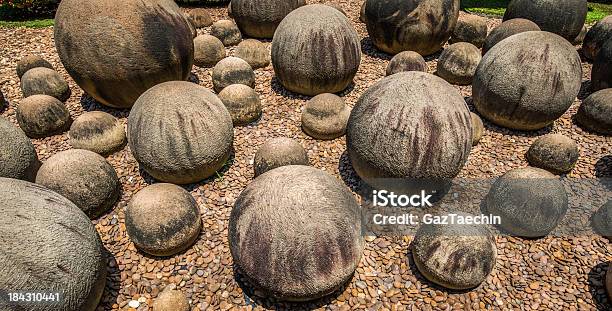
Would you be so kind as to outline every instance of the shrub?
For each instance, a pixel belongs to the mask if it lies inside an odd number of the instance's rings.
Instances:
[[[18,20],[32,18],[53,18],[60,2],[60,0],[0,0],[0,19],[7,20]]]

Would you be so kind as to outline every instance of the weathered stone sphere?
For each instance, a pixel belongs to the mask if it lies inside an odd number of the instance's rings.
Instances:
[[[483,46],[488,33],[487,19],[473,14],[465,14],[459,16],[456,26],[452,32],[450,40],[450,43],[466,42],[470,43],[479,48]]]
[[[402,51],[411,50],[425,56],[433,54],[440,50],[449,38],[456,25],[459,14],[460,0],[423,0],[417,1],[391,0],[366,0],[366,23],[368,33],[374,45],[381,51],[392,54],[396,54]]]
[[[603,89],[592,94],[583,101],[576,115],[576,121],[585,129],[598,133],[606,135],[612,135],[612,89]]]
[[[41,57],[37,55],[28,55],[17,62],[16,69],[17,74],[20,79],[28,70],[39,67],[44,67],[50,69],[54,69],[52,65],[47,61]]]
[[[69,132],[69,141],[73,148],[78,149],[85,149],[105,156],[121,149],[127,142],[124,125],[115,117],[105,112],[99,111],[94,111],[90,112],[86,112],[75,120],[72,125]]]
[[[437,75],[441,77],[450,83],[460,85],[466,85],[471,84],[478,65],[482,59],[481,52],[477,47],[470,43],[464,42],[459,42],[451,45],[442,52],[438,60],[437,67]]]
[[[255,176],[258,176],[268,171],[282,166],[293,165],[309,165],[309,161],[307,153],[300,143],[292,139],[283,137],[278,137],[266,141],[257,151],[254,158],[254,166]]]
[[[64,67],[80,87],[99,102],[112,107],[123,108],[131,107],[138,97],[148,89],[162,82],[176,80],[186,80],[192,68],[193,56],[193,37],[187,17],[180,10],[174,1],[166,0],[139,1],[135,0],[108,0],[94,1],[66,0],[61,2],[56,15],[54,31],[55,44]]]
[[[169,290],[165,290],[159,294],[157,298],[153,302],[152,307],[153,311],[189,311],[191,310],[188,299],[186,297],[181,291],[173,289]]]
[[[210,14],[206,9],[200,8],[195,8],[188,13],[188,15],[191,20],[193,24],[196,28],[202,28],[210,26],[214,23]]]
[[[305,0],[288,0],[282,1],[260,0],[232,0],[232,15],[241,31],[248,36],[256,38],[272,38],[276,29],[280,23],[289,13],[305,4]]]
[[[405,71],[418,71],[427,72],[427,66],[426,62],[423,57],[419,54],[415,52],[411,51],[405,51],[397,54],[392,58],[387,66],[386,71],[386,76]]]
[[[301,121],[302,123],[302,128],[306,134],[316,139],[327,140],[331,140],[345,135],[348,120],[350,113],[350,108],[345,104],[343,99],[334,94],[325,93],[316,96],[308,101],[302,113]]]
[[[40,95],[38,94],[48,95],[56,98],[61,101],[65,101],[71,96],[71,91],[67,82],[60,74],[53,70],[43,67],[37,67],[27,71],[22,77],[21,82],[21,88],[24,97],[29,97],[33,95]]]
[[[590,60],[594,60],[599,52],[599,51],[604,44],[612,38],[612,15],[610,15],[601,20],[594,25],[587,33],[584,39],[582,47],[582,52],[585,57]]]
[[[33,183],[12,179],[0,178],[0,214],[0,235],[2,239],[0,246],[0,264],[5,270],[0,276],[0,288],[23,292],[38,292],[42,290],[52,292],[59,292],[61,299],[56,303],[34,304],[8,302],[8,298],[0,300],[0,310],[46,310],[91,311],[95,310],[103,293],[106,279],[106,259],[103,253],[103,246],[97,233],[89,218],[70,201],[56,193]]]
[[[545,236],[551,232],[563,218],[568,208],[568,198],[562,183],[555,175],[543,169],[531,167],[510,170],[498,178],[491,188],[484,202],[486,212],[501,218],[500,227],[508,233],[518,236],[533,238]]]
[[[495,240],[491,232],[483,225],[464,225],[455,223],[444,224],[422,224],[415,235],[412,245],[412,255],[416,266],[423,276],[433,283],[450,289],[459,290],[470,289],[476,287],[485,281],[487,277],[495,267],[497,252]],[[456,214],[462,217],[473,216],[460,212]]]
[[[210,34],[216,37],[226,46],[230,46],[238,44],[242,40],[242,36],[237,26],[233,21],[229,20],[219,20],[213,24],[211,29]]]
[[[213,87],[216,92],[219,92],[229,85],[236,84],[243,84],[252,88],[255,88],[255,75],[251,66],[243,59],[236,57],[227,57],[217,63],[213,69],[212,76]]]
[[[472,145],[474,146],[478,144],[484,134],[484,125],[482,119],[476,114],[472,112],[470,114],[471,116],[473,133],[472,138]]]
[[[498,43],[507,38],[513,35],[524,32],[531,31],[540,31],[539,26],[533,22],[527,19],[520,18],[516,18],[505,21],[501,24],[492,30],[490,34],[487,37],[483,46],[482,51],[483,55],[494,46]]]
[[[33,181],[40,163],[37,156],[35,149],[31,141],[21,129],[15,126],[9,121],[3,117],[0,117],[0,136],[4,142],[0,146],[0,154],[2,158],[0,162],[0,177],[26,180]]]
[[[241,42],[237,47],[235,52],[235,56],[244,60],[254,69],[262,68],[268,66],[270,63],[270,53],[266,45],[259,41],[254,39],[248,39]]]
[[[237,267],[250,283],[268,295],[284,300],[297,301],[313,300],[334,292],[351,278],[363,254],[364,240],[361,232],[360,209],[353,195],[341,181],[325,172],[309,166],[292,165],[278,168],[263,174],[250,183],[238,198],[230,215],[229,228],[229,241],[231,254]]]
[[[71,118],[68,110],[64,104],[56,98],[46,95],[33,95],[20,101],[19,105],[16,110],[16,117],[20,127],[29,137],[36,138],[40,138],[54,135],[63,132],[70,126]]]
[[[206,34],[197,36],[194,40],[194,64],[199,67],[211,67],[215,65],[220,61],[226,57],[226,51],[224,46],[222,42],[216,37]]]
[[[352,81],[360,65],[361,54],[359,38],[348,18],[338,11],[328,6],[320,4],[313,4],[301,7],[288,14],[276,30],[272,43],[272,62],[276,76],[281,84],[290,91],[305,95],[312,96],[324,93],[335,93],[344,90]]]
[[[563,115],[572,104],[579,92],[582,80],[581,60],[574,46],[559,36],[548,32],[525,32],[510,37],[502,41],[485,54],[476,71],[473,83],[473,99],[476,108],[481,115],[497,125],[519,130],[536,130],[547,126]]]
[[[150,175],[161,181],[179,184],[193,183],[209,177],[222,167],[229,158],[233,143],[233,130],[231,116],[219,98],[205,88],[192,83],[181,81],[174,81],[160,84],[145,92],[137,101],[131,111],[128,120],[128,142],[135,158]]]
[[[575,141],[566,136],[559,134],[550,134],[538,138],[530,147],[526,155],[527,159],[532,166],[544,169],[556,174],[561,174],[571,171],[575,165],[579,157],[579,152],[578,147]]]
[[[516,18],[523,18],[531,20],[539,26],[541,30],[557,34],[563,37],[570,42],[574,40],[580,32],[585,22],[587,13],[587,0],[566,0],[562,1],[552,0],[511,0],[504,14],[504,21]]]
[[[612,88],[612,40],[607,40],[605,44],[602,47],[594,60],[591,75],[591,86],[593,91],[596,91],[609,88]]]
[[[246,125],[259,119],[262,113],[262,108],[259,96],[251,87],[241,84],[232,84],[222,90],[219,94],[219,98],[228,110],[231,116],[232,120],[234,126]]]
[[[199,235],[202,226],[199,208],[195,200],[190,193],[178,186],[166,183],[158,183],[147,187],[135,194],[127,206],[125,213],[125,222],[127,233],[138,249],[155,256],[170,256],[181,252],[190,247]]]
[[[612,199],[602,206],[592,215],[591,220],[591,225],[595,232],[609,239],[612,237]]]

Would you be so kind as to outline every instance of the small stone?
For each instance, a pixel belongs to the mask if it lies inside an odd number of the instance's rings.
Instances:
[[[350,108],[345,104],[343,99],[334,94],[324,93],[314,97],[307,102],[302,114],[302,128],[306,134],[316,139],[327,140],[331,140],[345,135],[348,119],[350,114]]]
[[[471,43],[478,48],[482,47],[484,43],[488,33],[487,21],[486,18],[471,14],[464,14],[459,16],[456,27],[453,31],[449,42],[452,44],[454,43],[463,42]]]
[[[138,308],[140,306],[140,302],[136,300],[130,300],[128,304],[129,307],[137,309],[135,308]]]
[[[16,117],[20,127],[29,137],[36,138],[48,137],[65,131],[70,125],[71,121],[70,113],[64,104],[54,97],[46,95],[33,95],[20,101],[16,111]]]
[[[387,66],[386,71],[386,76],[405,71],[419,71],[426,72],[427,68],[426,62],[422,56],[416,52],[412,51],[404,51],[399,53],[393,57]]]
[[[226,87],[219,93],[219,97],[230,113],[234,127],[248,124],[257,120],[261,117],[262,112],[262,108],[259,96],[251,87],[241,84],[233,84]]]
[[[189,302],[184,293],[178,290],[172,289],[162,291],[159,295],[154,301],[152,305],[153,311],[189,311],[191,308]]]
[[[213,24],[212,18],[210,14],[206,9],[200,8],[196,8],[192,10],[191,10],[188,15],[190,18],[193,24],[196,28],[202,28],[210,26]]]
[[[21,83],[21,87],[23,95],[26,98],[33,95],[42,94],[52,96],[63,102],[67,100],[71,95],[71,91],[65,79],[57,72],[51,69],[43,67],[38,67],[29,70],[22,76]]]
[[[533,290],[538,290],[540,287],[540,283],[536,281],[531,283],[530,283],[529,287]]]
[[[17,62],[16,68],[16,72],[20,80],[22,77],[28,70],[39,67],[44,67],[50,69],[54,69],[52,65],[47,61],[41,57],[37,55],[28,55]]]
[[[229,20],[219,20],[213,24],[211,29],[210,34],[218,38],[222,42],[224,46],[230,46],[238,44],[242,40],[242,36],[237,26],[233,21]]]
[[[235,56],[244,60],[254,69],[262,68],[267,67],[270,63],[270,53],[266,45],[258,40],[252,39],[248,39],[241,42],[238,45],[235,52]]]
[[[460,42],[451,45],[445,49],[440,56],[437,65],[437,70],[436,74],[450,83],[460,85],[467,85],[471,84],[477,67],[482,58],[480,50],[477,47],[470,43],[464,42]]]
[[[92,151],[102,155],[108,155],[124,147],[127,141],[124,125],[116,118],[108,113],[100,111],[94,111],[90,112],[86,112],[75,120],[72,125],[69,132],[69,141],[73,148],[78,149],[84,149]]]
[[[526,155],[527,159],[532,166],[545,169],[555,174],[559,174],[566,173],[572,170],[579,158],[579,152],[577,144],[573,140],[566,136],[559,134],[550,134],[538,138],[530,147]]]
[[[300,143],[290,138],[279,137],[268,140],[261,146],[255,155],[254,164],[255,176],[258,176],[266,172],[279,167],[289,165],[309,165],[308,155]]]
[[[243,84],[253,88],[255,87],[255,75],[251,66],[245,60],[235,57],[227,57],[215,65],[212,74],[213,85],[216,92],[219,92],[231,84]]]
[[[484,125],[482,119],[476,114],[472,112],[471,111],[472,125],[473,134],[472,137],[472,145],[474,146],[478,144],[484,134]]]
[[[199,67],[212,67],[224,58],[226,57],[226,51],[224,46],[222,42],[217,38],[210,35],[205,34],[197,36],[194,40],[194,64]]]

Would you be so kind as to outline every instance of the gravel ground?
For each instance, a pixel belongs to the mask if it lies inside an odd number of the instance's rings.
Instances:
[[[94,222],[110,257],[106,290],[98,310],[129,310],[128,303],[139,305],[138,310],[148,310],[160,291],[172,284],[187,295],[194,310],[259,309],[288,308],[292,309],[445,310],[457,309],[516,310],[608,310],[609,305],[602,284],[606,268],[605,262],[612,260],[612,249],[606,239],[599,237],[549,238],[530,240],[508,237],[497,237],[497,245],[499,253],[495,270],[479,288],[466,292],[451,292],[428,283],[416,270],[408,250],[411,237],[368,237],[364,255],[353,279],[342,291],[328,298],[306,304],[289,304],[260,298],[234,274],[227,236],[228,216],[236,198],[253,177],[252,159],[258,147],[269,138],[283,136],[298,139],[308,151],[312,165],[334,174],[352,186],[358,179],[347,162],[344,137],[331,141],[314,141],[300,130],[301,110],[308,98],[287,92],[277,83],[271,66],[256,70],[257,81],[256,90],[261,96],[263,107],[263,118],[254,125],[235,129],[235,154],[231,165],[226,166],[219,176],[187,187],[200,205],[204,227],[195,245],[182,254],[169,258],[156,258],[138,252],[127,237],[124,221],[124,208],[134,193],[152,182],[152,178],[141,170],[127,147],[107,158],[117,171],[123,190],[120,200],[112,211]],[[485,122],[486,132],[480,144],[473,149],[469,161],[461,173],[461,177],[494,178],[513,168],[527,166],[524,154],[535,138],[549,132],[563,133],[579,143],[581,156],[576,167],[568,176],[584,178],[611,176],[612,164],[612,138],[587,133],[575,125],[571,118],[580,104],[578,99],[569,111],[550,128],[531,133],[510,131]],[[108,109],[94,102],[71,80],[62,67],[54,47],[52,28],[36,29],[0,29],[0,85],[11,106],[1,114],[16,123],[14,109],[22,97],[15,69],[16,62],[28,54],[39,54],[52,63],[70,82],[72,95],[67,104],[73,118],[89,110],[103,110],[111,113],[126,123],[129,111]],[[382,78],[390,56],[376,51],[371,44],[364,25],[358,22],[360,1],[337,1],[349,15],[362,40],[363,59],[353,86],[341,95],[351,107],[367,87]],[[70,148],[65,134],[33,141],[42,161],[58,152]],[[211,69],[193,68],[200,84],[212,90]],[[584,99],[589,84],[591,64],[583,63],[584,88],[579,97]],[[226,8],[211,8],[214,20],[227,18]],[[437,55],[428,59],[428,71],[434,73]],[[472,89],[468,87],[458,87],[464,96],[469,97]],[[490,19],[489,30],[501,22],[497,19]]]

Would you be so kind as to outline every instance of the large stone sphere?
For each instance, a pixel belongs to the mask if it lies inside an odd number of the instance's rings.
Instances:
[[[112,107],[123,108],[131,107],[139,96],[150,88],[162,82],[176,80],[186,80],[190,73],[193,61],[193,38],[189,22],[173,0],[138,1],[134,0],[103,0],[97,1],[63,0],[57,11],[54,30],[55,44],[64,67],[80,87],[99,102]]]
[[[54,69],[52,65],[47,61],[40,56],[36,55],[28,55],[17,62],[16,68],[16,72],[20,80],[22,77],[28,70],[39,67],[44,67],[50,69]]]
[[[96,309],[104,290],[106,278],[106,259],[103,253],[103,246],[95,228],[88,217],[71,202],[58,194],[39,185],[14,179],[0,178],[0,215],[0,264],[4,271],[0,275],[0,288],[16,292],[60,292],[60,301],[41,303],[9,302],[6,298],[0,299],[0,310],[21,310],[44,311],[56,310],[77,311],[92,311]]]
[[[148,173],[158,180],[178,184],[187,184],[202,180],[210,176],[223,166],[229,158],[233,143],[233,128],[230,114],[218,97],[205,88],[189,82],[175,81],[160,84],[145,92],[134,105],[128,118],[128,141],[133,155]]]
[[[229,85],[236,84],[242,84],[254,89],[255,85],[255,75],[251,66],[243,59],[236,57],[227,57],[218,62],[213,69],[212,76],[213,87],[216,92],[220,92]]]
[[[86,112],[75,120],[72,125],[69,132],[69,141],[73,148],[78,149],[84,149],[92,151],[105,156],[123,148],[127,141],[124,125],[115,117],[105,112],[99,111],[93,111],[91,112]]]
[[[442,52],[438,60],[436,74],[450,83],[460,85],[467,85],[471,84],[478,65],[482,59],[481,52],[477,47],[470,43],[464,42],[459,42],[451,45]]]
[[[232,15],[242,33],[248,36],[258,38],[272,38],[278,25],[289,13],[305,4],[305,0],[287,0],[283,1],[261,0],[231,0],[232,10]]]
[[[609,88],[612,88],[612,40],[607,40],[605,44],[602,47],[594,60],[591,75],[592,90],[596,91]]]
[[[259,96],[251,87],[241,84],[232,84],[222,90],[219,94],[219,98],[227,108],[232,118],[233,125],[236,126],[246,125],[259,119],[262,113],[262,108]]]
[[[561,134],[550,134],[538,138],[530,147],[526,155],[527,159],[532,166],[544,169],[556,174],[566,173],[572,170],[579,158],[579,151],[576,142],[570,138]]]
[[[226,52],[225,47],[221,41],[217,38],[211,35],[204,34],[197,36],[194,40],[194,64],[199,67],[211,67],[215,65],[220,61],[226,57]]]
[[[415,1],[393,0],[366,0],[366,23],[368,33],[374,45],[383,52],[394,54],[408,50],[415,51],[424,56],[433,54],[440,50],[449,38],[456,25],[459,14],[460,0],[423,0]]]
[[[24,97],[29,97],[33,95],[48,95],[56,98],[61,101],[65,101],[71,96],[71,91],[67,82],[60,74],[53,70],[45,67],[37,67],[27,71],[22,77],[21,82],[21,88]]]
[[[323,4],[314,4],[301,7],[288,14],[276,30],[272,43],[272,62],[276,76],[281,84],[288,90],[301,94],[312,96],[324,93],[335,93],[344,90],[352,81],[360,65],[361,55],[359,37],[347,17],[335,9]]]
[[[306,151],[300,143],[293,139],[282,137],[278,137],[266,141],[257,151],[254,158],[254,172],[256,177],[268,171],[282,166],[295,165],[309,165],[309,159]]]
[[[583,101],[576,115],[576,121],[584,128],[591,131],[605,135],[612,135],[612,89],[603,89],[592,94]]]
[[[581,60],[574,46],[559,36],[548,32],[536,31],[517,34],[502,41],[485,54],[476,71],[473,83],[473,98],[475,106],[481,115],[497,125],[519,130],[536,130],[548,126],[565,113],[578,95],[582,80]]]
[[[270,63],[270,52],[268,48],[265,44],[260,41],[253,39],[248,39],[241,42],[237,47],[235,51],[235,56],[244,60],[254,69],[262,68],[268,66]]]
[[[350,113],[350,108],[347,106],[342,98],[334,94],[324,93],[316,96],[309,100],[304,108],[301,119],[302,124],[302,128],[306,134],[316,139],[327,140],[331,140],[345,135],[348,120]]]
[[[582,47],[582,52],[585,57],[590,60],[594,60],[599,52],[602,46],[608,41],[612,38],[612,15],[610,15],[601,20],[594,25],[587,33],[584,39]]]
[[[453,31],[449,42],[451,43],[465,42],[470,43],[479,48],[483,46],[488,33],[487,19],[478,15],[470,14],[465,14],[459,16],[456,26]]]
[[[397,54],[392,58],[387,66],[386,71],[386,76],[405,71],[418,71],[427,72],[427,66],[426,62],[423,57],[419,54],[413,51],[405,51]]]
[[[530,20],[537,24],[542,31],[552,32],[561,36],[571,42],[578,36],[585,22],[587,13],[587,0],[565,0],[561,1],[555,0],[511,0],[504,15],[504,21],[516,18],[522,18]]]
[[[256,178],[239,196],[230,215],[229,226],[229,243],[234,262],[249,282],[270,296],[285,300],[300,301],[312,300],[330,294],[350,280],[362,256],[364,245],[364,241],[361,231],[360,208],[353,195],[341,181],[325,172],[312,167],[291,165],[274,169]]]
[[[19,105],[16,110],[16,117],[21,128],[29,137],[36,138],[40,138],[54,135],[65,131],[70,125],[71,119],[69,111],[63,103],[54,97],[46,95],[33,95],[20,101]]]
[[[482,51],[483,55],[494,46],[498,43],[507,38],[513,35],[524,32],[531,31],[539,31],[541,30],[538,25],[531,21],[526,19],[518,18],[505,21],[501,24],[492,30],[487,37],[483,46]]]
[[[0,146],[0,177],[19,179],[34,181],[37,170],[40,164],[34,147],[31,141],[21,129],[15,126],[9,121],[3,117],[0,117],[0,136],[4,142]]]

